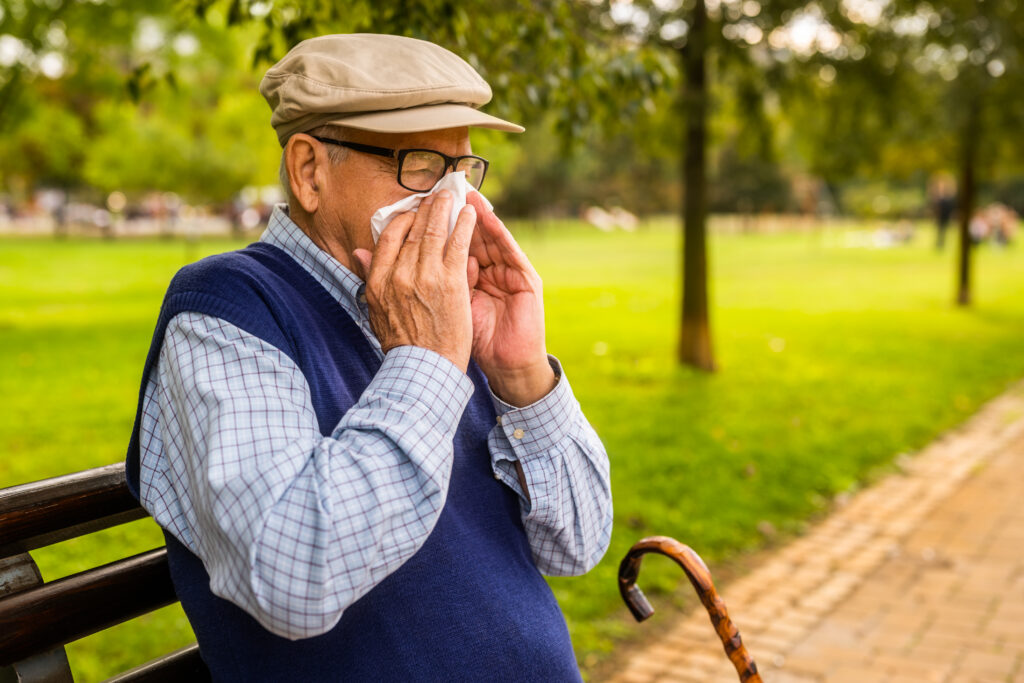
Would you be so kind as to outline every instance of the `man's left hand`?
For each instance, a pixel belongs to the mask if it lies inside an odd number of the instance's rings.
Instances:
[[[472,355],[486,376],[495,394],[509,404],[519,407],[529,405],[549,393],[557,381],[548,360],[545,343],[542,285],[540,277],[506,227],[486,205],[478,193],[472,192],[466,200],[477,209],[478,219],[470,247],[469,284],[472,290],[471,304],[473,325]]]

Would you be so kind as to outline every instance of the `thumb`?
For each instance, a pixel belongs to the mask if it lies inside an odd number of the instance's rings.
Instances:
[[[372,258],[372,253],[366,249],[359,248],[359,249],[354,250],[352,254],[358,267],[363,272],[356,274],[361,276],[364,281],[367,281],[369,276]]]

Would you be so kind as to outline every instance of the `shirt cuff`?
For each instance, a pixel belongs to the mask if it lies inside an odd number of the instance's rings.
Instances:
[[[411,346],[398,346],[388,351],[385,355],[381,366],[363,394],[384,397],[401,404],[417,403],[425,408],[427,414],[442,432],[454,434],[460,422],[463,413],[476,388],[473,381],[451,361],[435,352],[421,347]]]
[[[491,391],[491,396],[497,415],[497,430],[503,433],[516,456],[528,455],[546,452],[566,436],[577,409],[575,398],[558,360],[549,354],[548,359],[557,379],[555,387],[546,395],[534,403],[522,408],[512,406],[503,401]]]

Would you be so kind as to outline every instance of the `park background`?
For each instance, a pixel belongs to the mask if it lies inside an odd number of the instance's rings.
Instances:
[[[525,123],[523,136],[473,131],[474,151],[493,162],[484,189],[544,277],[549,341],[611,457],[616,516],[612,547],[599,567],[584,578],[552,580],[586,675],[599,678],[614,648],[642,636],[619,602],[614,573],[626,547],[647,534],[673,535],[700,551],[718,577],[738,574],[758,551],[782,544],[1024,375],[1024,254],[1014,237],[1024,198],[1021,116],[1024,75],[1024,8],[1013,0],[930,3],[905,0],[570,2],[275,2],[6,0],[0,14],[0,487],[120,461],[131,429],[143,362],[163,291],[176,269],[202,256],[239,247],[256,238],[274,200],[280,151],[256,87],[264,70],[301,38],[328,32],[380,31],[431,39],[462,55],[483,72],[496,91],[487,111]],[[176,606],[68,646],[77,681],[95,681],[193,640]],[[152,522],[142,521],[35,553],[47,581],[157,545],[161,537]],[[644,584],[657,603],[692,605],[674,567],[651,561]],[[955,206],[940,247],[935,217]]]

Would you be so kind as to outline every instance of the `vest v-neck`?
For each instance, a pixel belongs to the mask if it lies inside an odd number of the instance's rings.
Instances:
[[[331,310],[331,316],[339,316],[344,320],[343,325],[347,327],[349,332],[354,332],[365,343],[356,345],[357,352],[373,367],[380,366],[380,359],[365,337],[365,333],[342,305],[320,282],[289,254],[278,246],[264,242],[256,242],[249,245],[239,253],[245,254],[267,267],[274,270],[316,303],[322,304],[321,312],[325,315]]]

